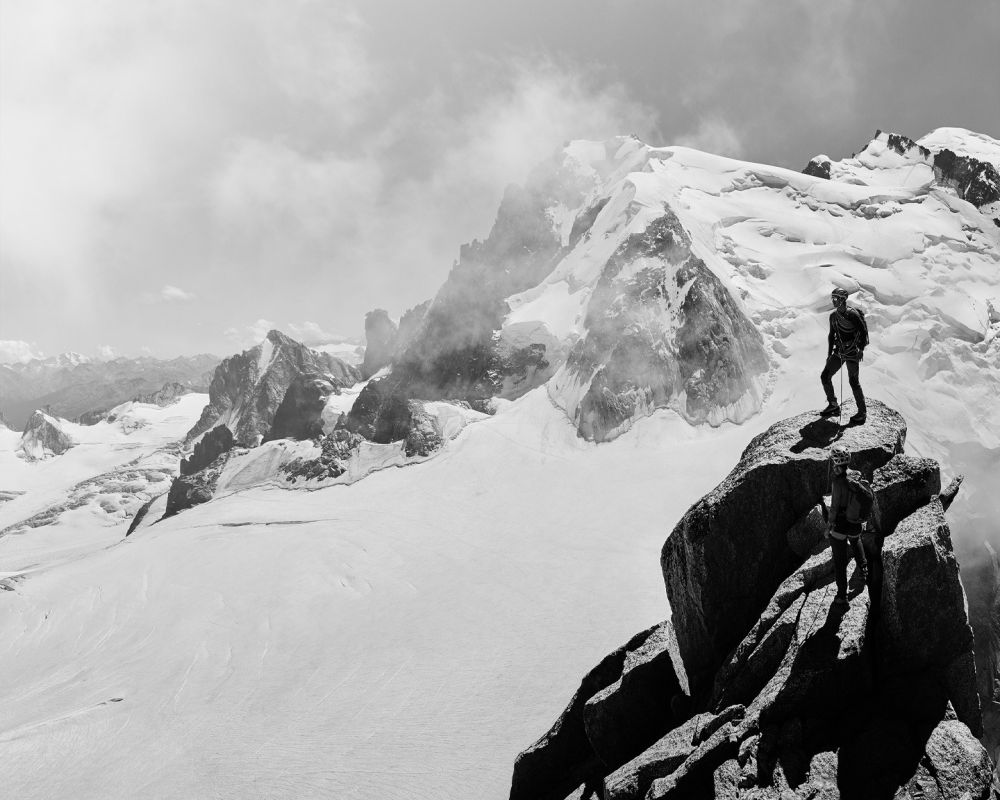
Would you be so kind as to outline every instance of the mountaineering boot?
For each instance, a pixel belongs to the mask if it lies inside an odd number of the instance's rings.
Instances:
[[[850,418],[849,423],[851,425],[863,425],[866,421],[866,412],[858,412]]]
[[[849,603],[847,599],[846,595],[842,594],[838,592],[833,601],[833,607],[838,608],[845,608],[849,607]]]
[[[834,401],[830,401],[829,403],[820,413],[821,416],[832,416],[840,414],[840,407],[838,402]]]

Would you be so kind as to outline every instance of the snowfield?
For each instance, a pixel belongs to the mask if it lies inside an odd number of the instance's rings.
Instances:
[[[11,584],[0,620],[0,702],[6,711],[0,737],[7,791],[18,797],[449,798],[505,798],[515,755],[544,731],[567,700],[581,674],[609,650],[668,614],[658,560],[664,536],[691,502],[717,482],[730,459],[762,425],[695,429],[668,411],[642,422],[630,435],[600,446],[584,442],[540,389],[466,429],[433,460],[377,473],[358,483],[309,492],[251,488],[142,529],[125,541]]]

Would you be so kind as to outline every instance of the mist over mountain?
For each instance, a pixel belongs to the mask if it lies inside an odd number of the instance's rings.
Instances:
[[[193,391],[206,392],[214,368],[221,361],[218,357],[206,354],[163,360],[150,357],[118,358],[107,361],[94,360],[76,353],[66,353],[51,358],[35,359],[22,363],[0,365],[0,408],[12,427],[21,429],[35,409],[47,409],[51,414],[68,419],[76,419],[85,413],[105,411],[142,394],[156,392],[168,383],[178,383]]]

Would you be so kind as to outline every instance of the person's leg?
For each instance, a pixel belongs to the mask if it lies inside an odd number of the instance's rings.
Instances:
[[[836,405],[838,401],[833,386],[832,378],[841,367],[842,362],[839,357],[835,355],[829,356],[821,373],[821,380],[828,402],[832,405]]]
[[[859,361],[847,361],[847,368],[849,381],[857,407],[857,414],[861,416],[866,416],[866,404],[859,377]]]
[[[861,540],[861,535],[856,536],[849,536],[848,540],[857,568],[862,571],[865,577],[865,582],[867,582],[867,561],[865,552]]]
[[[848,560],[847,549],[847,541],[844,539],[838,539],[831,536],[830,542],[834,565],[836,585],[837,585],[837,597],[846,599],[847,591],[847,564]]]

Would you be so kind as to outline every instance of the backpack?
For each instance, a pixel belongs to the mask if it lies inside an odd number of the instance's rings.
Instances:
[[[869,340],[868,328],[865,316],[863,311],[861,308],[854,306],[850,306],[849,310],[856,312],[857,318],[860,325],[860,330],[857,339],[859,345],[862,349],[868,346]]]
[[[848,484],[851,493],[845,511],[847,522],[862,523],[867,521],[872,512],[874,504],[874,494],[869,482],[864,477],[848,477]]]

